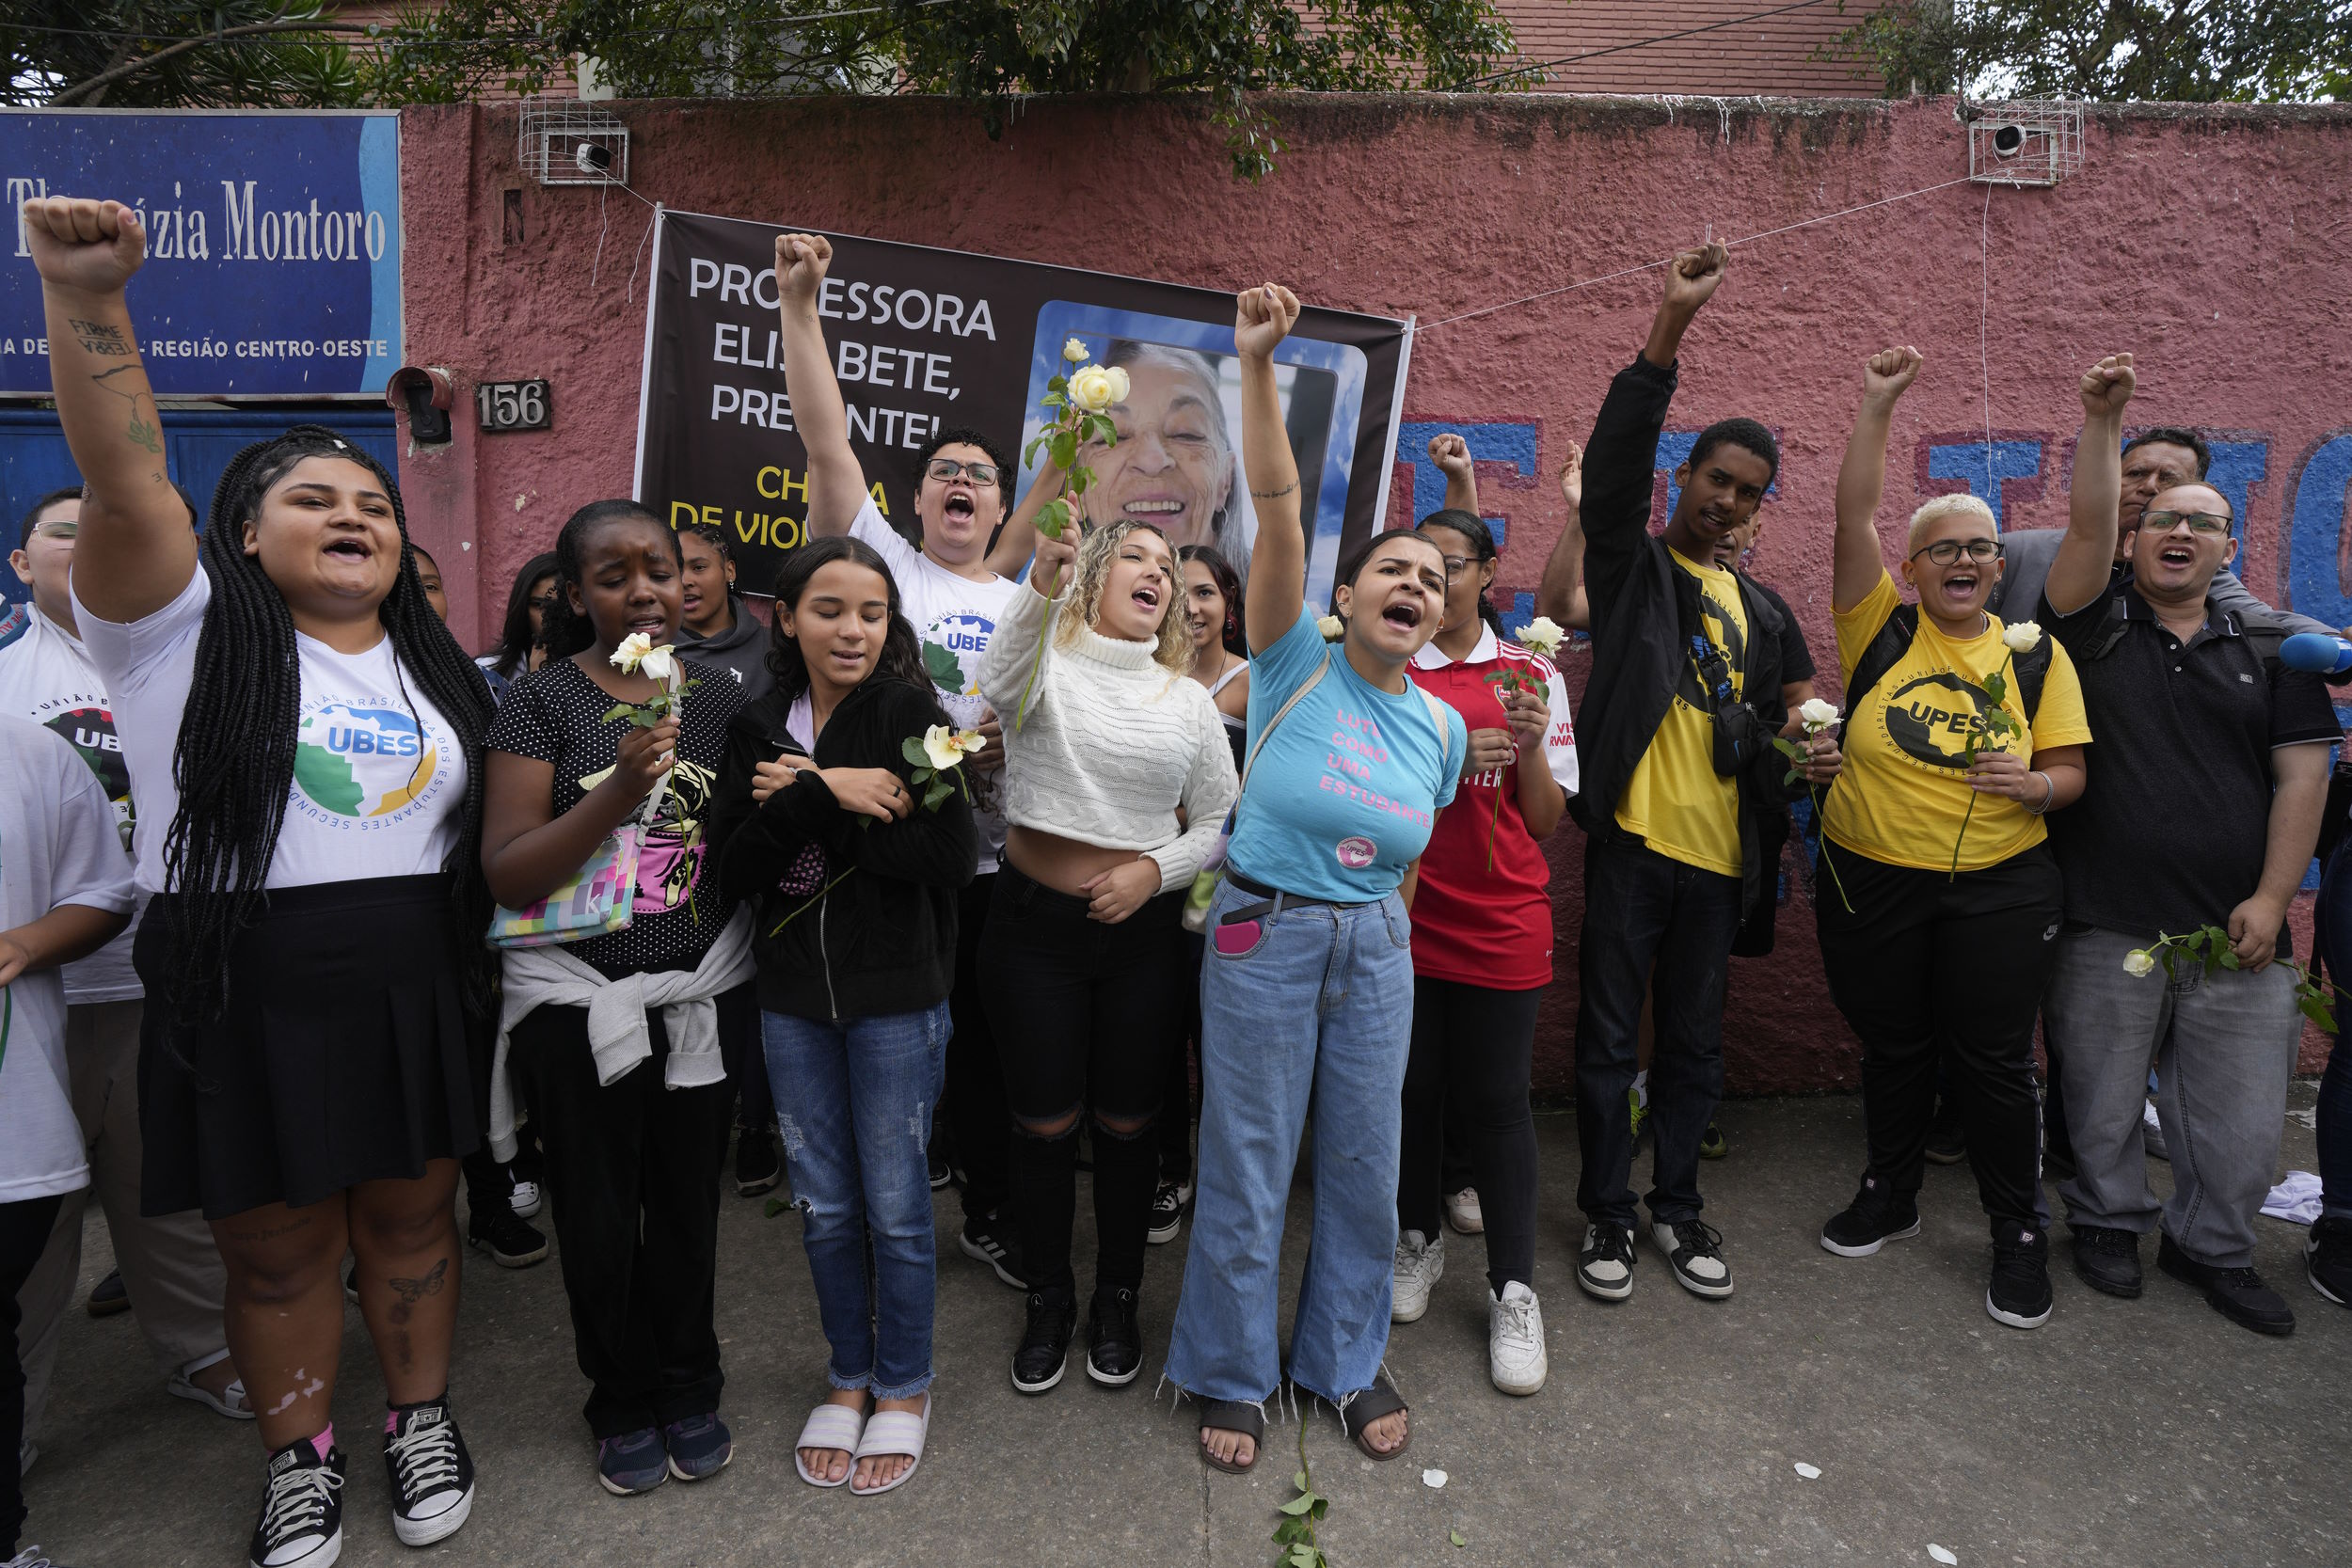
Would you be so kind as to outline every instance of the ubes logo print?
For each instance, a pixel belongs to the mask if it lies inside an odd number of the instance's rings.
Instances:
[[[298,724],[293,806],[331,826],[375,827],[400,820],[437,791],[444,777],[439,747],[408,712],[359,703],[326,701],[310,707]]]

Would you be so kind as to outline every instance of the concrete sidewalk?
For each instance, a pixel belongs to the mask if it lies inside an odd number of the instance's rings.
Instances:
[[[1552,1354],[1550,1386],[1529,1401],[1496,1395],[1486,1379],[1483,1249],[1450,1235],[1448,1269],[1427,1318],[1396,1332],[1389,1360],[1415,1409],[1415,1444],[1403,1462],[1376,1466],[1349,1449],[1330,1415],[1310,1411],[1304,1431],[1317,1487],[1333,1498],[1321,1540],[1337,1565],[1928,1563],[1931,1542],[1977,1565],[2341,1565],[2352,1560],[2344,1475],[2352,1456],[2352,1314],[2312,1292],[2300,1264],[2301,1229],[2263,1219],[2259,1265],[2299,1314],[2295,1337],[2267,1340],[2231,1325],[2153,1266],[2142,1301],[2115,1302],[2079,1285],[2058,1247],[2056,1317],[2037,1333],[2005,1329],[1983,1312],[1988,1239],[1966,1168],[1930,1168],[1923,1236],[1856,1261],[1819,1247],[1818,1225],[1850,1196],[1861,1155],[1855,1099],[1731,1102],[1721,1114],[1732,1152],[1702,1173],[1740,1287],[1729,1302],[1706,1303],[1678,1290],[1645,1241],[1632,1301],[1603,1307],[1574,1288],[1576,1148],[1570,1117],[1540,1117],[1546,1208],[1537,1265]],[[343,1563],[375,1565],[879,1563],[1179,1564],[1271,1568],[1277,1506],[1290,1496],[1300,1428],[1280,1423],[1251,1478],[1213,1477],[1196,1458],[1192,1423],[1152,1397],[1185,1247],[1154,1247],[1145,1294],[1148,1374],[1123,1393],[1093,1387],[1077,1369],[1044,1399],[1015,1395],[1005,1368],[1022,1322],[1022,1298],[954,1250],[955,1194],[942,1193],[937,1415],[922,1473],[904,1490],[871,1501],[800,1483],[788,1447],[822,1386],[823,1351],[795,1221],[725,1197],[719,1298],[736,1461],[715,1481],[618,1500],[597,1489],[557,1265],[509,1274],[469,1253],[453,1400],[481,1471],[473,1520],[429,1556],[399,1546],[389,1529],[380,1456],[381,1384],[354,1308],[335,1412],[351,1460]],[[130,1320],[76,1315],[69,1323],[39,1464],[28,1478],[29,1534],[75,1568],[240,1564],[260,1496],[255,1432],[164,1395]],[[2282,1164],[2312,1169],[2313,1133],[2290,1117]],[[93,1213],[83,1289],[111,1266],[103,1221]],[[1292,1205],[1292,1285],[1307,1215],[1303,1188]],[[1449,1472],[1443,1491],[1422,1484],[1425,1465]]]

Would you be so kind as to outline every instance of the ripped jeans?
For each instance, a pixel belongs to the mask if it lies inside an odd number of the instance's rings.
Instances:
[[[936,1248],[927,1151],[951,1028],[948,1006],[944,1002],[927,1010],[828,1022],[771,1012],[762,1013],[763,1040],[788,1174],[830,1354],[828,1378],[835,1389],[871,1388],[877,1399],[913,1399],[931,1384]],[[866,1258],[871,1238],[871,1298]]]

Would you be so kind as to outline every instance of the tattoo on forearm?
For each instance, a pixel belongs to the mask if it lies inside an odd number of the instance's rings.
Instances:
[[[128,356],[133,351],[120,327],[105,324],[68,318],[76,340],[87,352],[104,356]]]
[[[1278,499],[1296,491],[1299,487],[1298,482],[1295,480],[1289,483],[1278,489],[1267,491],[1250,490],[1250,494],[1253,498],[1264,499]]]
[[[90,378],[103,389],[125,400],[131,406],[125,433],[128,438],[151,453],[160,456],[164,451],[160,438],[159,423],[143,420],[139,416],[140,401],[144,399],[150,411],[154,412],[156,408],[151,393],[144,387],[135,387],[129,389],[108,385],[109,379],[125,372],[144,369],[135,361],[94,375]]]

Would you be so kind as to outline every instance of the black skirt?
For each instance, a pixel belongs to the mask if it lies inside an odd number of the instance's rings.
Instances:
[[[135,941],[134,962],[151,1001],[144,1011],[139,1069],[143,1213],[155,1216],[199,1207],[212,1220],[268,1204],[309,1205],[365,1180],[421,1178],[428,1162],[472,1153],[482,1136],[468,1041],[485,1025],[468,1017],[453,937],[450,878],[418,875],[273,890],[230,950],[228,1005],[220,1017],[197,1029],[176,1028],[168,1002],[173,938],[183,906],[176,895],[154,897]]]

